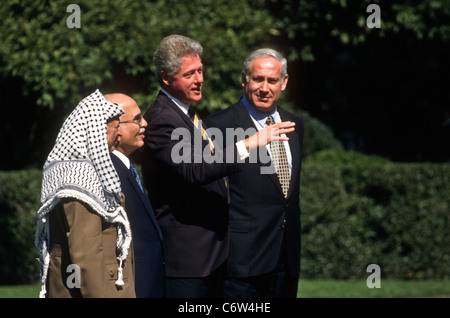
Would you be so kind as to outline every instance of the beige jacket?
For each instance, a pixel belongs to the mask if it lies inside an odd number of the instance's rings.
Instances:
[[[125,285],[118,288],[115,284],[118,277],[118,269],[119,265],[116,252],[117,228],[114,224],[107,223],[98,215],[92,212],[88,205],[72,199],[67,199],[61,201],[50,213],[50,262],[47,280],[47,297],[85,297],[100,298],[135,297],[134,280],[134,258],[132,244],[123,266],[123,280]],[[78,276],[75,268],[80,268]],[[69,266],[73,264],[78,266]]]

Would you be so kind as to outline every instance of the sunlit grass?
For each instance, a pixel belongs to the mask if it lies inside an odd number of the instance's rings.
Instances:
[[[396,298],[419,297],[450,297],[450,280],[439,281],[435,280],[419,280],[415,281],[393,280],[381,280],[381,284],[380,288],[368,288],[365,281],[355,280],[357,281],[331,280],[317,280],[301,279],[299,283],[298,298]],[[32,284],[30,285],[6,286],[0,286],[0,298],[38,298],[40,288],[39,284]]]
[[[31,285],[27,285],[5,286],[0,286],[0,298],[38,298],[40,290],[40,285],[38,284],[32,284]]]
[[[433,280],[419,280],[415,281],[397,280],[381,280],[380,288],[371,288],[367,287],[366,281],[316,280],[300,280],[298,294],[298,298],[394,298],[417,297],[450,297],[450,280],[439,281]]]

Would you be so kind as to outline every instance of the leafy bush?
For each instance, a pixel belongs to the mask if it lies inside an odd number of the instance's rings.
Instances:
[[[338,147],[334,147],[331,143],[330,146],[319,151],[315,152],[306,158],[305,162],[318,163],[324,163],[347,164],[354,164],[359,165],[363,164],[386,163],[391,161],[387,158],[385,158],[380,156],[363,154],[355,151],[347,151],[342,148]]]
[[[333,150],[343,150],[342,144],[334,135],[332,130],[326,125],[318,119],[312,116],[306,111],[293,109],[292,106],[286,108],[294,113],[303,120],[304,124],[304,139],[303,143],[302,156],[306,157],[312,154],[326,149]]]
[[[0,278],[0,285],[9,284],[22,284],[34,282],[39,278],[39,264],[36,259],[39,254],[37,250],[34,246],[34,239],[36,224],[36,213],[39,207],[41,181],[42,173],[38,170],[26,170],[22,171],[0,172],[0,226],[2,233],[2,239],[0,245],[0,257],[1,261]]]
[[[375,263],[381,267],[382,277],[398,279],[420,278],[437,279],[450,278],[450,271],[448,265],[450,261],[450,166],[444,164],[382,163],[376,157],[373,164],[366,157],[363,162],[343,163],[321,163],[305,162],[302,169],[302,183],[301,196],[303,232],[302,241],[302,275],[306,278],[322,278],[349,279],[367,277],[366,269],[369,264]],[[351,154],[352,160],[357,157]]]

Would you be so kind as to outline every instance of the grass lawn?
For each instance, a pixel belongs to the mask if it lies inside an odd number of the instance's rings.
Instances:
[[[40,285],[38,284],[33,284],[31,285],[27,285],[5,286],[0,286],[0,298],[38,298],[40,290]]]
[[[381,280],[380,288],[368,288],[365,281],[357,280],[353,281],[335,280],[304,280],[300,279],[299,288],[297,297],[302,298],[394,298],[417,297],[450,297],[450,280],[445,280],[441,281],[431,280],[403,281],[405,280]]]
[[[365,281],[318,280],[301,279],[299,285],[298,298],[394,298],[417,297],[450,297],[450,281],[446,280],[442,281],[429,280],[411,281],[387,280],[381,280],[381,288],[368,288]],[[0,298],[37,298],[40,290],[39,284],[31,284],[33,285],[13,286],[0,286]]]

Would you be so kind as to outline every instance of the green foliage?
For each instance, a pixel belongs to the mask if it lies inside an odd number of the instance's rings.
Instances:
[[[450,166],[442,164],[418,164],[382,163],[378,157],[371,162],[365,158],[359,163],[354,154],[350,154],[351,160],[340,160],[343,162],[316,163],[311,159],[303,165],[301,198],[303,231],[302,242],[302,275],[306,278],[322,278],[349,279],[367,277],[366,266],[373,263],[380,265],[383,278],[405,279],[412,278],[441,279],[450,277],[450,271],[447,264],[450,260],[450,193]]]
[[[355,165],[368,164],[383,163],[387,163],[391,160],[380,156],[363,154],[355,151],[346,151],[341,148],[334,149],[338,147],[324,147],[325,150],[318,151],[308,156],[304,162],[319,163],[351,164]]]
[[[39,278],[39,264],[36,258],[39,254],[34,245],[36,222],[36,213],[39,206],[41,179],[42,175],[40,171],[36,170],[23,170],[25,171],[0,172],[0,226],[2,233],[2,239],[0,245],[0,258],[2,262],[0,273],[0,285],[7,284],[22,284],[34,282]]]
[[[389,1],[369,0],[360,1],[338,0],[316,1],[301,0],[297,1],[285,0],[271,0],[268,6],[276,20],[278,33],[292,44],[288,48],[290,61],[301,58],[305,61],[314,61],[318,48],[325,45],[334,46],[333,42],[351,46],[358,46],[366,44],[370,38],[383,39],[390,35],[402,33],[410,36],[410,40],[423,39],[438,39],[447,42],[450,38],[450,2],[443,0],[404,1],[397,3]],[[381,28],[368,28],[366,22],[372,11],[367,12],[367,7],[371,4],[378,4],[380,9]]]
[[[303,157],[307,157],[316,152],[327,149],[343,149],[341,142],[335,137],[331,129],[319,120],[308,113],[304,111],[298,110],[291,110],[303,120],[304,126],[304,136],[302,154]]]
[[[21,142],[5,150],[12,155],[15,168],[36,167],[45,155],[40,153],[51,146],[39,139],[50,140],[56,136],[49,122],[60,122],[82,98],[98,87],[105,93],[120,91],[135,98],[144,112],[149,106],[159,89],[154,72],[152,54],[162,38],[172,33],[184,34],[200,41],[204,47],[205,82],[204,97],[196,106],[206,112],[214,112],[236,102],[242,93],[240,78],[243,59],[251,50],[265,46],[276,47],[286,54],[290,62],[302,60],[307,62],[318,61],[317,65],[310,63],[302,63],[301,69],[290,68],[290,74],[308,74],[304,81],[312,87],[301,92],[308,109],[313,109],[316,102],[329,102],[324,85],[313,78],[337,77],[326,67],[330,57],[323,52],[341,52],[343,47],[359,47],[350,54],[351,64],[359,68],[371,67],[377,54],[392,41],[401,36],[421,61],[424,57],[416,49],[418,41],[429,46],[431,39],[438,44],[450,40],[450,2],[441,0],[404,1],[400,4],[396,3],[366,0],[362,1],[334,0],[319,1],[262,0],[194,0],[190,1],[162,0],[149,1],[143,0],[81,0],[76,2],[81,8],[81,28],[67,28],[66,21],[72,13],[66,9],[73,1],[31,1],[3,0],[0,9],[0,81],[7,89],[2,103],[16,105],[32,122],[17,129],[8,122],[2,133],[16,135]],[[380,4],[382,29],[370,29],[366,26],[367,6],[372,3]],[[408,60],[388,53],[389,59],[409,70]],[[446,65],[434,57],[423,63],[437,69]],[[404,91],[411,87],[406,81],[397,81]],[[401,74],[404,69],[391,69],[383,62],[389,70]],[[294,80],[289,82],[288,89],[296,89]],[[13,118],[18,115],[8,109],[8,115]],[[347,85],[339,78],[335,78],[342,86]],[[318,68],[308,68],[313,64]],[[314,133],[319,139],[320,133]],[[10,168],[6,164],[2,169]],[[298,101],[293,101],[300,108]]]
[[[116,69],[137,80],[137,87],[132,88],[134,96],[145,109],[158,90],[152,59],[154,51],[162,38],[173,33],[187,35],[201,42],[204,47],[204,59],[206,76],[204,93],[207,97],[198,107],[218,110],[236,101],[241,92],[239,81],[244,56],[254,47],[266,42],[273,20],[266,11],[254,11],[248,1],[202,0],[186,1],[144,1],[102,0],[90,1],[84,0],[75,2],[80,6],[81,28],[67,28],[66,21],[72,12],[66,12],[67,6],[73,1],[49,1],[26,3],[14,0],[3,2],[0,11],[0,61],[3,66],[0,70],[1,77],[18,77],[24,80],[24,95],[34,91],[38,97],[37,104],[52,108],[73,108],[86,92],[116,80]]]

